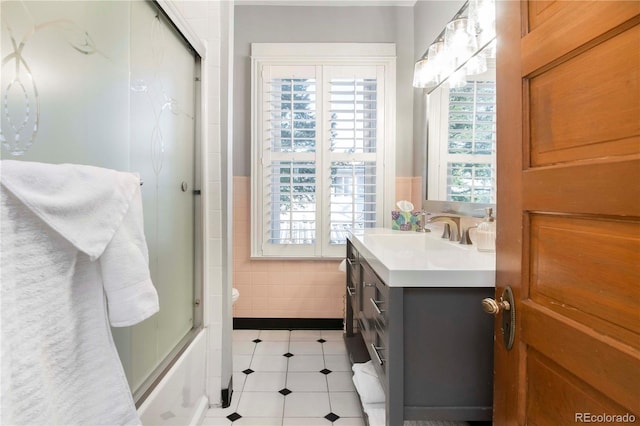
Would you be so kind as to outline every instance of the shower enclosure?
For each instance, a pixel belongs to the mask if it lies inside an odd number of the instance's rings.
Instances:
[[[173,360],[189,343],[202,324],[201,283],[201,223],[199,154],[200,86],[201,57],[174,27],[156,3],[144,1],[95,1],[77,2],[55,1],[2,1],[0,12],[2,22],[1,49],[2,62],[0,103],[2,158],[53,163],[78,163],[140,173],[144,207],[145,233],[149,249],[151,275],[160,298],[160,312],[135,327],[113,329],[113,335],[135,400],[139,404]]]

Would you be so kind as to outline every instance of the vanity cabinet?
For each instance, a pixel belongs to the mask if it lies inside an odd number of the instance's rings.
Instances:
[[[349,241],[347,250],[350,260],[347,277],[347,294],[356,294],[347,298],[347,328],[346,339],[360,339],[375,367],[386,396],[386,424],[390,426],[402,425],[403,420],[446,420],[487,421],[492,419],[493,336],[493,318],[482,311],[481,300],[494,294],[494,287],[429,287],[427,282],[424,287],[390,287],[380,277],[372,266]],[[351,348],[358,347],[352,343],[347,345],[352,359]]]

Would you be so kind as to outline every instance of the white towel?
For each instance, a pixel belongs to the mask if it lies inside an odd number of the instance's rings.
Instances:
[[[373,377],[378,378],[376,370],[372,360],[370,360],[364,363],[356,363],[351,367],[354,372],[358,371],[369,376]]]
[[[347,259],[343,259],[339,265],[338,268],[338,270],[342,272],[346,272],[347,270]]]
[[[383,387],[381,385],[374,367],[372,361],[369,361],[365,363],[357,363],[352,366],[354,373],[352,378],[355,387],[363,403],[381,403],[385,401],[385,395]]]
[[[2,160],[0,172],[2,251],[0,276],[1,282],[1,342],[2,424],[59,425],[136,425],[140,423],[122,367],[112,339],[109,324],[116,326],[133,325],[158,311],[158,299],[148,271],[148,254],[142,226],[142,208],[138,176],[90,166],[56,165]]]
[[[386,419],[385,404],[371,404],[363,403],[363,409],[368,416],[368,420],[369,426],[386,426]]]

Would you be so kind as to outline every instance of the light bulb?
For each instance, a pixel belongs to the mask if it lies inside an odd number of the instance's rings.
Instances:
[[[452,70],[450,58],[445,48],[445,43],[442,41],[436,41],[428,48],[428,59],[432,71],[430,76],[434,84],[439,84]]]
[[[469,31],[467,18],[458,18],[448,23],[445,32],[445,43],[446,49],[449,53],[451,60],[453,69],[455,69],[467,60],[470,56],[474,54],[477,49],[477,44],[475,34],[471,34]]]
[[[470,31],[472,34],[477,35],[479,45],[483,45],[495,37],[495,0],[469,0],[468,14]]]

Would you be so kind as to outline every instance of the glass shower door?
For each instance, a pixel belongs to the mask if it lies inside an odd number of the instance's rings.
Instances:
[[[141,324],[125,329],[114,329],[114,338],[119,349],[132,390],[138,394],[149,386],[144,383],[153,379],[152,373],[179,345],[194,327],[194,247],[195,121],[195,90],[196,60],[193,52],[158,9],[151,2],[130,2],[131,35],[130,40],[130,168],[140,173],[144,183],[142,189],[145,218],[145,233],[149,249],[151,275],[159,295],[160,312]]]
[[[153,2],[141,1],[122,2],[106,1],[3,1],[0,5],[2,23],[1,126],[2,158],[53,163],[71,163],[91,165],[139,173],[144,183],[142,187],[146,239],[149,249],[151,275],[159,295],[160,312],[135,327],[113,329],[114,339],[136,402],[199,326],[194,305],[196,282],[194,264],[196,256],[195,215],[196,86],[199,58]]]

